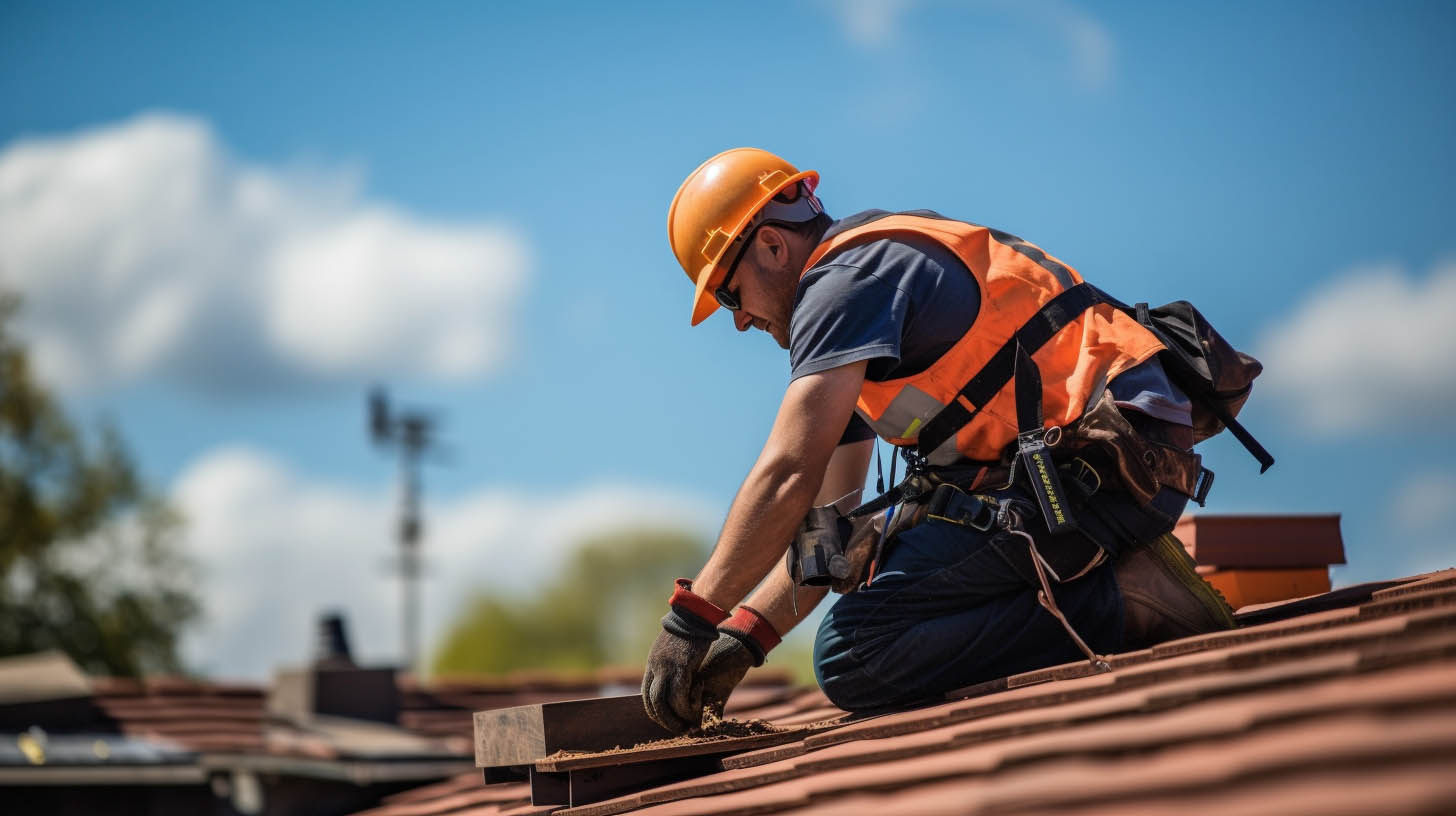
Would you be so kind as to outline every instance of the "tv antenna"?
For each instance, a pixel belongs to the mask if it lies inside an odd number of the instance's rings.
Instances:
[[[406,668],[417,671],[420,639],[420,581],[422,574],[421,544],[423,525],[420,509],[421,480],[420,467],[423,458],[434,451],[437,443],[435,436],[437,421],[424,412],[396,410],[391,407],[387,393],[383,387],[374,387],[368,394],[368,416],[371,439],[376,446],[398,448],[400,456],[401,508],[397,531],[400,553],[397,570],[402,582],[402,655]]]

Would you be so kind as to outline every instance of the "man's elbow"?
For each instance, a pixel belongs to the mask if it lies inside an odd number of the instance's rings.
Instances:
[[[802,457],[790,455],[776,455],[763,458],[755,467],[754,478],[769,490],[775,502],[798,503],[808,507],[818,492],[823,476],[822,466],[816,470]]]

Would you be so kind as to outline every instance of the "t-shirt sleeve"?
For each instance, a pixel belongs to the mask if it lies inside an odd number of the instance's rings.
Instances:
[[[1158,358],[1154,356],[1145,362],[1125,371],[1110,382],[1108,388],[1119,407],[1134,410],[1163,421],[1184,426],[1192,426],[1191,401],[1168,377]]]
[[[811,271],[800,287],[800,298],[794,309],[790,329],[791,380],[863,360],[884,360],[891,365],[900,360],[902,331],[909,307],[909,298],[877,273],[856,266],[829,264]]]

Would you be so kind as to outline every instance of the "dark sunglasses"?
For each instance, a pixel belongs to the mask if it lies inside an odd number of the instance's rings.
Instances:
[[[741,307],[741,302],[737,294],[729,291],[728,287],[734,277],[738,265],[742,260],[752,239],[752,234],[756,231],[756,227],[751,230],[747,230],[742,234],[746,237],[741,242],[736,255],[723,281],[714,291],[714,296],[720,306],[730,311],[738,311]]]

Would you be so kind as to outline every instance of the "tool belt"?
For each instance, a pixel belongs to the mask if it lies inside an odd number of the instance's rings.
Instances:
[[[1148,506],[1165,487],[1201,503],[1212,483],[1212,473],[1201,467],[1201,457],[1188,451],[1187,428],[1122,413],[1106,390],[1094,406],[1065,431],[1043,436],[1041,454],[1029,466],[1020,451],[1008,451],[1002,462],[913,468],[903,481],[878,498],[846,513],[834,504],[812,509],[806,516],[785,558],[791,575],[800,586],[827,586],[843,595],[870,579],[897,536],[930,518],[994,534],[1001,503],[1020,501],[1014,511],[1035,540],[1053,582],[1073,581],[1107,560],[1107,551],[1135,541],[1148,540],[1170,529],[1177,518],[1165,518]],[[995,548],[1029,583],[1037,580],[1026,547],[1001,538]],[[1014,482],[1027,489],[1025,499],[1003,498]],[[1049,489],[1056,495],[1040,503],[1037,488]],[[1059,514],[1061,523],[1047,517],[1049,508]]]

